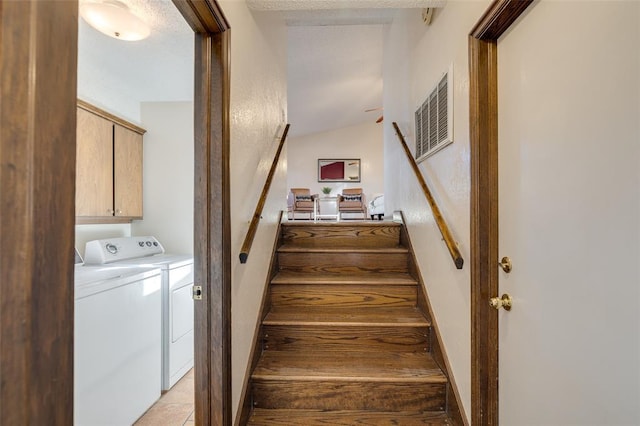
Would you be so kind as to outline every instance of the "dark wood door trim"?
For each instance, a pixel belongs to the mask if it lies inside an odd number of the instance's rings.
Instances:
[[[180,11],[186,21],[195,33],[204,34],[219,34],[231,28],[219,5],[216,0],[172,0],[177,9]]]
[[[76,1],[56,2],[26,1],[0,1],[0,79],[0,180],[2,189],[0,219],[0,425],[25,425],[30,424],[71,425],[73,420],[74,238],[75,201],[77,25],[78,6]]]
[[[230,170],[229,159],[230,137],[229,126],[230,86],[229,65],[230,27],[219,6],[215,0],[172,0],[195,33],[195,69],[194,128],[195,143],[194,230],[195,284],[203,286],[203,300],[195,302],[195,420],[198,425],[232,425],[231,374],[231,249],[230,226]]]
[[[196,96],[195,113],[196,121],[206,125],[196,126],[195,167],[195,226],[196,282],[203,286],[203,300],[196,303],[196,357],[195,361],[196,379],[196,423],[204,425],[231,425],[231,272],[229,187],[228,68],[220,59],[228,56],[229,32],[212,35],[196,35],[196,92],[203,96]]]
[[[498,295],[498,109],[497,40],[524,11],[531,4],[532,0],[495,0],[472,30],[469,37],[470,95],[471,207],[471,361],[472,425],[498,425],[498,313],[488,305],[489,298]]]

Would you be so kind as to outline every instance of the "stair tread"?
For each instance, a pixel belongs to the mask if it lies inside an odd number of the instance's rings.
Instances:
[[[325,426],[329,424],[338,426],[359,425],[384,425],[399,424],[407,426],[420,425],[427,425],[436,426],[453,424],[445,412],[386,412],[362,410],[334,410],[272,409],[254,408],[251,413],[248,425],[257,425],[272,426],[285,424],[295,426]]]
[[[429,322],[420,311],[413,307],[373,307],[369,306],[344,308],[318,307],[306,306],[302,307],[290,306],[272,308],[263,320],[263,325],[314,325],[337,326],[341,325],[350,326],[412,326],[421,327],[430,326]]]
[[[298,272],[284,270],[278,272],[271,281],[272,284],[355,284],[404,285],[417,285],[417,280],[407,273],[383,273],[361,274],[326,274]]]
[[[404,246],[386,247],[362,247],[355,244],[351,245],[336,247],[310,247],[293,244],[283,244],[278,248],[278,252],[283,253],[408,253],[408,249]]]
[[[340,381],[409,383],[446,383],[447,379],[429,353],[375,352],[361,352],[307,351],[303,352],[291,351],[267,351],[262,354],[252,375],[252,380],[284,380],[307,381]]]
[[[365,220],[358,222],[318,222],[304,221],[294,222],[290,221],[284,222],[280,225],[284,228],[291,227],[303,227],[307,228],[318,227],[349,227],[353,228],[364,227],[402,227],[401,223],[390,221],[375,221]]]

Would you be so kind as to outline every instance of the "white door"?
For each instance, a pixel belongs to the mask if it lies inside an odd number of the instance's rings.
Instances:
[[[640,81],[640,2],[543,2],[535,3],[498,41],[499,111],[499,256],[509,256],[514,264],[510,275],[500,271],[500,292],[513,296],[513,310],[499,313],[500,335],[499,346],[500,366],[499,390],[500,424],[506,426],[529,425],[640,425]]]

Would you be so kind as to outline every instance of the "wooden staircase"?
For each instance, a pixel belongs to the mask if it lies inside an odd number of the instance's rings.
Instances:
[[[444,362],[433,336],[427,304],[417,278],[412,255],[404,241],[402,225],[393,222],[331,223],[283,223],[264,310],[260,333],[240,424],[265,425],[442,425],[459,424],[460,414],[443,367]]]

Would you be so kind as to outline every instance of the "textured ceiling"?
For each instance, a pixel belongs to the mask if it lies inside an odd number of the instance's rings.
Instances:
[[[387,24],[391,22],[395,13],[398,9],[410,8],[419,10],[432,7],[441,7],[446,0],[247,0],[248,6],[254,10],[276,12],[282,15],[289,26],[322,25],[351,25],[374,24]]]
[[[399,9],[412,8],[420,15],[423,8],[443,6],[444,0],[247,0],[249,7],[256,10],[280,14],[288,24],[288,113],[292,136],[320,132],[375,121],[382,114],[381,110],[366,112],[366,109],[382,108],[382,69],[384,24],[390,24]]]
[[[147,39],[133,42],[120,41],[102,34],[91,27],[81,18],[79,24],[78,63],[78,80],[79,96],[108,105],[111,98],[127,99],[134,102],[155,101],[181,101],[193,99],[193,70],[194,34],[170,0],[124,0],[131,10],[151,26],[151,34]],[[80,5],[88,1],[81,0]]]
[[[340,9],[363,9],[374,8],[383,9],[416,8],[438,7],[444,3],[444,0],[246,0],[249,7],[256,10],[268,10],[272,11],[293,10],[317,10]]]
[[[292,136],[330,130],[376,120],[382,112],[365,112],[365,109],[382,107],[382,57],[384,24],[390,23],[399,8],[416,8],[416,13],[422,13],[420,8],[441,6],[444,1],[424,0],[247,0],[250,8],[267,13],[279,14],[288,24],[288,113]],[[118,98],[133,102],[193,100],[193,33],[170,0],[123,0],[135,13],[151,25],[151,37],[138,42],[124,42],[113,39],[94,30],[81,19],[79,29],[79,57],[78,61],[79,95],[90,101]]]
[[[383,25],[343,25],[335,26],[290,27],[288,37],[289,41],[288,60],[288,114],[292,136],[330,130],[367,122],[373,122],[378,118],[380,111],[365,113],[366,109],[381,107],[382,100],[382,67]]]

